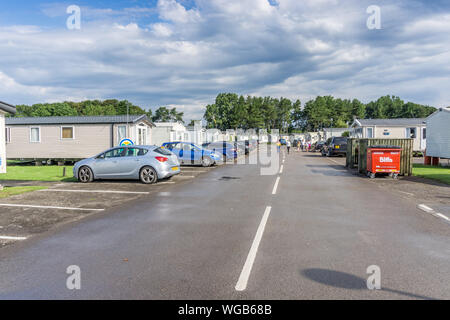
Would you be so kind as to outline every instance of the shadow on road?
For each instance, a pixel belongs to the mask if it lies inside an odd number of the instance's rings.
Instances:
[[[338,271],[316,268],[307,269],[301,270],[301,275],[302,275],[314,281],[322,284],[339,288],[354,290],[368,290],[366,283],[366,279],[361,278],[350,274]],[[428,297],[393,289],[387,288],[382,287],[380,291],[384,291],[399,294],[411,298],[429,300],[437,300],[434,298]]]
[[[322,165],[316,164],[318,165],[312,165],[308,164],[307,167],[314,168],[332,168],[337,170],[346,171],[348,171],[347,170],[344,165],[336,165],[326,164]]]

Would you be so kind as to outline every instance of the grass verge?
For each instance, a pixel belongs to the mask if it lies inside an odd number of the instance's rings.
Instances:
[[[17,195],[29,192],[40,190],[47,189],[47,187],[37,186],[21,186],[19,187],[6,187],[2,190],[0,190],[0,198],[6,198],[15,195]]]
[[[63,176],[63,166],[7,166],[7,173],[3,174],[0,174],[0,180],[21,180],[44,181],[76,181],[73,177],[73,166],[65,166],[66,170],[66,177]]]
[[[442,167],[437,167],[418,164],[414,164],[413,167],[413,175],[416,176],[430,179],[442,182],[450,185],[450,168]]]

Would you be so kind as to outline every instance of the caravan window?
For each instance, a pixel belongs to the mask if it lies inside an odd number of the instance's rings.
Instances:
[[[38,127],[33,127],[31,128],[30,129],[30,142],[35,143],[39,143],[41,141],[40,132],[40,128]]]
[[[118,143],[120,143],[123,139],[127,138],[126,135],[126,130],[127,132],[126,128],[128,127],[124,126],[118,126]]]
[[[74,127],[70,126],[71,127],[61,127],[61,138],[64,139],[74,139]]]
[[[416,128],[407,128],[406,131],[406,138],[411,138],[415,139],[417,136],[416,132]]]
[[[5,128],[5,137],[6,143],[10,143],[11,141],[11,128]]]

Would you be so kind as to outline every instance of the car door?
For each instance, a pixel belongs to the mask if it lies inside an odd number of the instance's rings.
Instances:
[[[193,146],[189,143],[180,143],[181,146],[179,154],[179,158],[182,163],[193,164],[194,162],[194,153]]]
[[[166,145],[165,144],[165,148],[169,150],[173,153],[180,159],[180,158],[182,154],[183,153],[179,153],[182,151],[180,147],[180,143],[170,143]]]
[[[123,148],[115,148],[108,151],[103,154],[103,157],[96,159],[94,175],[99,178],[114,178],[115,176],[119,176],[121,169],[120,165],[122,160],[125,153],[126,148],[122,147]]]
[[[141,163],[143,151],[145,153],[145,149],[134,147],[128,147],[125,152],[124,157],[120,158],[119,166],[120,166],[119,170],[118,175],[123,178],[136,178],[140,169],[142,165]]]

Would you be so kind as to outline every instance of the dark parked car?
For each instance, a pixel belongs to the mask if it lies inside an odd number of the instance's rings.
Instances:
[[[202,147],[220,154],[226,157],[226,159],[232,159],[237,158],[240,154],[244,153],[244,150],[235,142],[226,142],[218,141],[220,142],[206,143],[202,144]]]
[[[314,149],[315,152],[321,152],[325,143],[327,142],[324,141],[320,141],[316,143]]]
[[[327,140],[323,147],[321,151],[322,156],[326,156],[330,157],[336,155],[343,155],[345,156],[347,152],[347,138],[345,137],[332,137]]]

